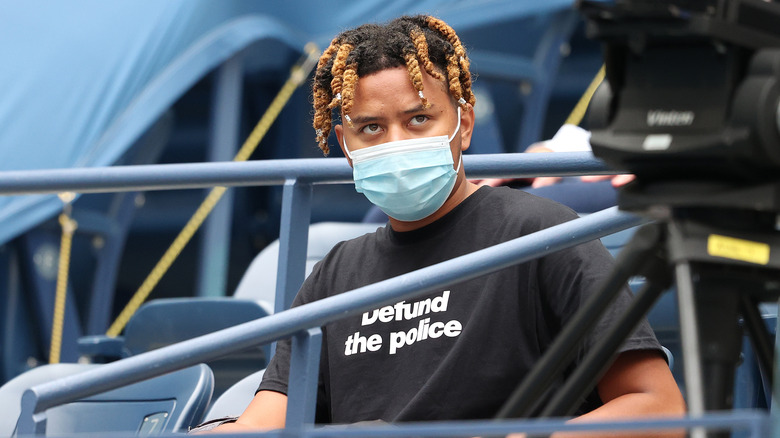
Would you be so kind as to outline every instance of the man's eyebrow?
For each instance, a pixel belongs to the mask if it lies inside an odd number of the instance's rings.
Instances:
[[[363,124],[372,123],[384,120],[384,117],[370,116],[359,116],[351,117],[353,124]],[[418,105],[402,111],[403,114],[413,114],[418,113],[424,111],[433,109],[435,106],[434,104],[430,104],[428,108],[423,107],[423,104]]]
[[[381,120],[381,118],[376,116],[357,116],[351,118],[354,125],[355,124],[363,124],[375,122]]]
[[[427,110],[435,109],[434,108],[435,105],[431,103],[428,108],[425,108],[421,103],[416,106],[406,110],[402,112],[405,114],[409,114],[421,112]]]

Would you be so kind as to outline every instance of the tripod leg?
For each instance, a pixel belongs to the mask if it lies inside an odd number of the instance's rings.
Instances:
[[[733,396],[735,373],[739,360],[742,344],[742,329],[739,324],[739,299],[740,287],[744,287],[738,279],[714,276],[711,268],[700,272],[700,279],[696,287],[696,302],[698,315],[701,355],[703,366],[703,376],[706,383],[704,394],[704,406],[706,411],[727,410],[733,409]]]
[[[733,406],[734,377],[741,349],[742,331],[738,323],[739,297],[741,279],[722,272],[722,267],[697,264],[691,265],[684,261],[677,266],[677,278],[684,365],[689,412],[693,416],[702,415],[705,411],[730,410]],[[714,432],[705,436],[716,437],[729,437],[729,432]],[[704,436],[701,430],[693,429],[693,437]]]
[[[746,294],[740,294],[741,311],[747,328],[761,368],[762,373],[770,379],[770,387],[772,380],[773,347],[771,337],[762,319],[756,303]]]
[[[693,417],[704,415],[704,385],[702,373],[702,363],[700,351],[697,316],[690,265],[686,262],[677,263],[675,270],[677,288],[679,316],[681,331],[680,335],[683,348],[683,368],[686,387],[686,396],[689,415]],[[695,428],[691,430],[690,438],[706,438],[706,431],[701,428]]]
[[[680,335],[684,353],[684,375],[686,387],[688,409],[691,416],[701,416],[704,412],[704,389],[702,373],[702,362],[700,354],[698,327],[690,265],[686,262],[677,263],[675,270],[677,288],[679,315],[681,331]],[[702,431],[694,430],[694,438]]]
[[[545,393],[555,379],[570,363],[580,343],[598,320],[603,311],[614,299],[631,276],[638,272],[643,263],[656,252],[661,241],[663,230],[659,224],[649,224],[639,229],[631,240],[619,255],[613,271],[606,280],[601,290],[590,297],[583,306],[565,326],[548,350],[512,394],[495,418],[506,418],[529,417],[536,411],[538,406],[544,399]]]
[[[615,352],[651,308],[665,288],[655,282],[648,282],[637,295],[630,306],[610,329],[604,338],[590,351],[564,385],[557,393],[542,413],[542,417],[570,416],[574,413],[586,394],[594,388],[598,380],[614,361]]]

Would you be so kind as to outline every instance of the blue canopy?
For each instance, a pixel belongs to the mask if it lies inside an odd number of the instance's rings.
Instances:
[[[15,170],[102,166],[115,164],[140,135],[178,98],[207,73],[240,50],[254,43],[285,47],[300,52],[308,39],[272,17],[256,15],[256,3],[241,1],[211,2],[204,0],[102,2],[94,0],[74,2],[4,2],[0,16],[0,56],[4,66],[0,71],[0,126],[0,170]],[[0,197],[0,244],[59,212],[61,204],[54,195]],[[268,65],[285,58],[272,57],[267,60]]]
[[[244,0],[219,0],[118,1],[78,0],[66,2],[4,2],[0,7],[0,111],[0,171],[34,169],[104,166],[116,164],[130,147],[168,107],[211,70],[241,50],[253,48],[252,64],[256,69],[286,67],[294,57],[276,55],[299,53],[307,41],[314,41],[323,48],[339,30],[367,21],[383,21],[405,13],[430,13],[445,19],[459,32],[470,33],[469,41],[476,47],[496,47],[474,58],[475,69],[513,71],[517,74],[529,74],[530,64],[513,63],[511,58],[497,58],[494,54],[530,56],[539,39],[521,37],[536,31],[533,20],[525,28],[511,27],[516,33],[490,31],[505,22],[572,7],[572,0],[531,1],[501,0],[330,1],[297,0],[280,2],[263,2]],[[63,207],[55,195],[0,197],[0,245],[56,214]],[[549,23],[539,21],[535,27],[544,27]]]

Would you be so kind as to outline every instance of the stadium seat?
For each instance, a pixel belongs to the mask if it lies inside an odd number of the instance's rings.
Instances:
[[[229,388],[220,396],[213,401],[204,417],[204,421],[208,421],[223,417],[240,415],[246,408],[254,396],[264,374],[265,368],[244,378]]]
[[[209,366],[201,364],[132,384],[47,410],[46,433],[50,436],[62,436],[76,433],[81,434],[118,432],[131,433],[143,436],[153,434],[183,432],[200,421],[212,396],[213,376]],[[78,373],[85,372],[103,365],[91,364],[50,364],[33,369],[16,377],[0,388],[0,403],[7,411],[0,419],[0,436],[11,436],[15,434],[16,424],[20,414],[21,397],[25,390],[39,384]]]
[[[102,336],[85,337],[79,340],[81,353],[97,360],[101,358],[118,359],[116,352],[121,357],[135,355],[243,323],[267,316],[265,308],[255,301],[248,299],[220,298],[195,298],[190,297],[152,300],[140,307],[127,324],[123,337],[119,339]],[[214,395],[218,396],[225,390],[247,375],[265,367],[270,356],[270,348],[266,346],[259,346],[207,362],[214,374],[215,382]]]
[[[274,305],[279,241],[275,240],[257,255],[242,278],[232,298],[183,298],[157,299],[144,304],[129,321],[122,337],[88,336],[79,339],[79,350],[81,354],[96,362],[116,359],[148,351],[265,316],[273,312]],[[340,222],[325,222],[310,225],[307,251],[306,276],[310,273],[313,267],[336,243],[374,231],[380,226],[375,224]],[[215,377],[214,398],[218,397],[226,390],[244,377],[266,367],[270,354],[269,345],[209,362]]]
[[[32,369],[13,378],[0,387],[0,405],[5,410],[5,414],[0,415],[0,437],[9,437],[14,433],[17,421],[21,411],[21,399],[22,395],[26,389],[36,384],[85,371],[98,365],[89,365],[64,363],[56,365],[45,365]]]
[[[238,285],[234,294],[234,298],[241,298],[257,300],[272,314],[274,308],[279,246],[278,239],[268,245],[254,258]],[[310,225],[309,232],[305,275],[308,276],[315,264],[325,256],[336,243],[358,237],[374,231],[384,225],[372,223],[333,222],[323,222]]]

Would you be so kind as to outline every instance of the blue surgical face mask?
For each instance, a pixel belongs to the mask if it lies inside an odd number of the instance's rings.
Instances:
[[[344,147],[353,164],[353,173],[356,190],[391,217],[401,221],[417,221],[429,216],[438,210],[449,196],[455,184],[462,159],[462,153],[457,169],[453,169],[453,162],[450,143],[459,130],[460,124],[460,110],[458,106],[458,123],[454,133],[449,138],[445,135],[433,137],[416,138],[384,143],[350,152],[344,139]]]

